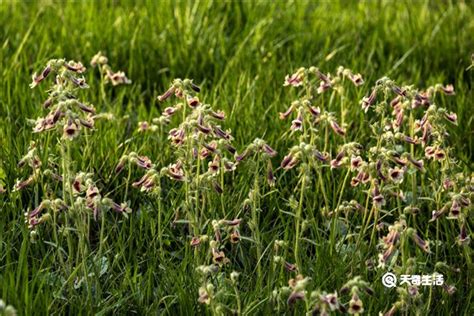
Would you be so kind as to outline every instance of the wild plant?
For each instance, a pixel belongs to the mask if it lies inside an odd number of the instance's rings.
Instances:
[[[369,188],[366,203],[366,211],[370,196],[372,203],[369,214],[365,213],[358,245],[371,221],[373,227],[370,239],[370,245],[375,240],[376,228],[382,230],[388,225],[388,234],[380,240],[379,268],[396,270],[405,274],[415,262],[416,254],[410,250],[409,243],[414,243],[424,254],[430,254],[433,250],[430,244],[434,244],[435,262],[438,262],[440,247],[445,237],[441,237],[440,218],[449,212],[448,219],[457,221],[460,233],[457,242],[461,247],[468,266],[472,265],[470,257],[470,249],[466,246],[469,242],[468,234],[466,230],[472,196],[472,178],[459,172],[456,159],[448,143],[449,124],[457,124],[457,115],[435,105],[437,94],[454,95],[453,85],[444,86],[439,83],[421,92],[412,86],[399,86],[388,78],[381,78],[376,84],[369,96],[363,98],[361,102],[362,107],[366,112],[373,107],[377,119],[370,125],[375,143],[367,147],[365,158],[357,157],[357,165],[368,165],[368,182]],[[416,286],[409,289],[399,291],[399,300],[387,314],[393,314],[397,310],[404,310],[412,305],[407,297],[413,298],[418,291]],[[391,226],[381,221],[380,212],[397,219]],[[358,175],[352,181],[353,186],[365,185]],[[394,206],[398,214],[383,210]],[[434,209],[428,222],[426,210]],[[434,237],[431,222],[436,222]],[[397,257],[401,253],[401,262]]]
[[[49,146],[50,135],[55,131],[60,152],[59,156],[50,155],[47,162],[41,161],[37,143],[32,142],[28,152],[19,162],[20,167],[28,165],[32,170],[32,175],[25,180],[19,180],[15,186],[14,190],[22,190],[33,185],[39,176],[50,176],[55,182],[43,181],[45,194],[42,201],[32,210],[25,213],[26,220],[34,241],[38,236],[38,226],[52,218],[54,240],[57,246],[58,256],[63,265],[64,262],[59,233],[67,239],[68,251],[71,266],[74,256],[80,254],[85,258],[88,252],[88,237],[90,233],[90,222],[91,216],[95,221],[101,215],[103,231],[104,227],[104,219],[103,212],[110,209],[125,215],[131,211],[125,203],[118,204],[102,194],[94,181],[92,173],[76,172],[74,159],[71,146],[80,144],[80,134],[86,130],[94,130],[95,120],[101,116],[96,114],[95,107],[91,104],[80,100],[80,90],[89,88],[82,74],[85,72],[85,67],[80,63],[63,59],[54,59],[49,61],[40,75],[34,74],[31,87],[34,88],[49,77],[55,76],[53,83],[48,91],[48,97],[42,106],[49,111],[46,117],[40,117],[33,121],[34,126],[33,133],[48,133],[46,143],[42,146]],[[73,237],[75,231],[80,242],[76,248]],[[58,181],[62,186],[62,190],[56,191]],[[102,247],[102,239],[99,246]],[[56,164],[59,159],[60,165]]]
[[[160,168],[151,162],[150,158],[132,153],[124,155],[120,161],[116,170],[121,171],[128,161],[146,170],[146,174],[131,185],[143,191],[152,191],[159,192],[161,179],[166,178],[182,183],[184,190],[184,200],[180,208],[186,213],[186,220],[194,237],[198,237],[209,217],[215,215],[206,210],[213,207],[211,200],[208,196],[210,190],[214,190],[217,194],[222,195],[225,189],[225,183],[224,174],[235,170],[237,162],[234,158],[236,151],[232,144],[233,137],[230,132],[223,129],[221,125],[225,118],[225,113],[221,111],[216,111],[208,104],[203,104],[197,96],[201,89],[189,79],[175,79],[170,87],[158,100],[162,102],[174,95],[180,100],[176,105],[165,108],[160,118],[155,119],[152,124],[145,122],[139,122],[139,131],[162,131],[181,110],[181,121],[178,126],[170,129],[168,133],[168,138],[173,148],[175,156],[175,161],[164,167]],[[225,206],[221,195],[220,201],[220,212],[223,217],[227,215]]]
[[[304,310],[306,314],[319,315],[329,315],[337,311],[354,315],[358,315],[364,313],[363,303],[360,297],[367,295],[373,295],[374,293],[368,282],[362,280],[360,276],[355,277],[342,286],[339,292],[335,291],[331,293],[317,289],[311,289],[311,279],[300,274],[289,280],[287,285],[273,291],[272,296],[273,301],[277,304],[277,310],[281,311],[281,305],[286,305],[293,310],[297,308],[297,302],[304,302]],[[343,303],[342,298],[350,293],[350,299],[348,303]]]
[[[199,291],[198,302],[209,306],[213,313],[220,314],[224,314],[227,312],[242,314],[242,305],[238,283],[239,272],[233,271],[228,274],[223,267],[231,264],[230,260],[226,255],[224,250],[229,242],[232,246],[237,245],[240,241],[240,237],[239,227],[241,223],[241,219],[234,219],[232,220],[216,220],[212,221],[212,225],[214,232],[212,238],[206,235],[193,238],[192,243],[193,247],[203,246],[204,242],[209,245],[207,265],[199,265],[196,269],[200,276],[201,280],[201,284]],[[230,302],[226,297],[232,292],[234,297]]]
[[[251,217],[248,222],[248,224],[253,234],[252,239],[255,244],[257,265],[257,272],[258,282],[261,282],[261,277],[263,276],[261,267],[263,242],[260,236],[260,214],[262,211],[262,201],[265,191],[265,182],[268,187],[273,188],[276,180],[275,173],[271,159],[277,155],[276,151],[262,139],[257,138],[243,150],[241,154],[236,154],[236,162],[241,163],[245,162],[253,165],[250,172],[254,175],[253,179],[253,183],[248,194],[248,198],[243,201],[243,209],[246,211],[250,210]],[[262,166],[265,172],[262,178],[261,172]]]
[[[316,172],[318,193],[322,193],[326,214],[331,206],[324,182],[323,168],[327,167],[330,155],[327,148],[329,141],[329,129],[331,129],[338,138],[345,139],[345,116],[346,110],[344,106],[346,90],[344,83],[345,78],[349,78],[356,87],[360,86],[364,82],[360,74],[355,74],[349,69],[340,66],[335,75],[325,74],[315,67],[309,68],[300,68],[294,74],[286,76],[284,86],[301,87],[298,100],[292,102],[289,108],[284,112],[279,114],[281,119],[287,119],[292,113],[296,113],[296,118],[292,121],[291,134],[299,133],[300,144],[293,146],[288,154],[284,157],[280,167],[286,171],[299,165],[298,185],[299,195],[297,203],[292,203],[295,214],[295,231],[294,254],[297,267],[301,269],[302,265],[299,254],[300,250],[299,244],[301,239],[303,210],[305,206],[305,194],[311,187],[314,172]],[[347,150],[352,151],[357,150],[357,144],[350,143],[349,145],[345,145],[339,151],[335,159],[330,162],[331,169],[336,168],[343,162]],[[334,100],[337,95],[341,97],[340,107],[342,124],[339,123],[335,113],[330,111],[333,106]],[[328,106],[322,107],[324,103],[317,99],[315,95],[322,95],[328,90],[332,90]],[[331,244],[333,248],[335,236],[333,236]],[[320,135],[320,129],[324,129],[324,134]]]
[[[106,93],[105,86],[108,84],[112,84],[112,86],[127,85],[133,82],[126,76],[125,72],[121,71],[114,72],[109,64],[109,60],[100,50],[97,54],[92,57],[90,64],[93,67],[97,67],[99,70],[101,78],[101,89],[102,101],[106,104],[108,99]]]

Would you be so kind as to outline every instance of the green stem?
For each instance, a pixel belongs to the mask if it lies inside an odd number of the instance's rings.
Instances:
[[[299,204],[297,209],[296,218],[296,222],[295,226],[296,230],[295,243],[295,259],[298,270],[301,271],[302,267],[299,254],[299,250],[300,228],[300,224],[302,215],[303,201],[304,197],[305,185],[306,176],[304,174],[303,177],[301,181],[300,193]]]

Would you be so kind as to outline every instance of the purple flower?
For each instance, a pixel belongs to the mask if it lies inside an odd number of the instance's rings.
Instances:
[[[225,113],[222,111],[218,111],[216,112],[212,111],[211,110],[210,115],[213,117],[219,120],[224,120],[225,118]]]
[[[300,71],[299,71],[296,73],[291,75],[286,75],[284,84],[282,85],[285,86],[292,86],[297,87],[302,85],[303,84],[304,74]]]
[[[280,112],[279,115],[280,119],[285,119],[291,114],[293,110],[293,106],[291,106],[284,112]]]
[[[448,113],[450,114],[445,113],[445,118],[452,123],[457,125],[457,114],[455,113]]]
[[[294,120],[292,121],[291,130],[295,131],[299,131],[303,130],[303,122],[301,116],[299,116]]]
[[[167,99],[174,93],[175,93],[176,89],[173,85],[172,87],[171,87],[162,95],[158,96],[158,100],[161,102],[165,101]]]
[[[352,156],[351,159],[351,170],[353,171],[358,169],[362,165],[363,161],[361,157],[360,156],[354,157],[356,156]]]
[[[413,232],[412,237],[413,240],[417,246],[421,248],[424,252],[428,253],[430,252],[429,245],[426,241],[421,238],[416,232]]]
[[[377,94],[377,90],[375,89],[373,89],[371,93],[368,97],[364,97],[361,102],[362,108],[365,111],[363,112],[367,112],[369,108],[375,101]]]
[[[408,159],[412,164],[414,166],[421,171],[422,170],[423,170],[424,163],[423,160],[418,160],[414,159],[411,155],[408,155]]]
[[[389,171],[389,176],[393,182],[398,184],[402,182],[403,182],[404,170],[397,167],[393,168],[390,168]]]
[[[230,134],[229,134],[221,129],[220,126],[215,126],[214,128],[214,132],[216,136],[223,139],[230,140]]]
[[[344,129],[339,126],[339,125],[335,120],[331,120],[330,123],[331,128],[332,128],[335,133],[341,136],[344,136],[345,134],[346,133]]]
[[[331,165],[331,169],[338,168],[342,165],[342,161],[345,155],[345,151],[343,150],[342,149],[337,155],[335,159],[331,160],[330,165]]]
[[[314,156],[320,161],[322,162],[326,162],[329,158],[329,157],[328,153],[323,153],[317,150],[314,151]]]
[[[349,74],[349,78],[353,83],[356,87],[361,85],[365,82],[364,81],[361,74],[360,73],[356,74],[351,74],[353,73]]]
[[[266,144],[265,143],[262,147],[263,151],[268,155],[271,157],[275,157],[277,153],[273,148]]]
[[[299,163],[298,159],[290,153],[291,154],[286,155],[282,161],[281,163],[281,167],[286,170],[292,169],[294,167]]]
[[[196,108],[199,104],[200,106],[200,102],[198,98],[199,97],[193,96],[195,97],[190,96],[187,96],[187,100],[186,100],[188,105],[192,108]]]
[[[452,84],[449,84],[443,87],[443,86],[440,87],[441,91],[445,93],[447,95],[455,95],[455,93],[454,88]]]

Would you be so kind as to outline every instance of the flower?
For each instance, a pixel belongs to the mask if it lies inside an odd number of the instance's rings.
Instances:
[[[362,165],[363,161],[361,157],[360,156],[354,157],[356,156],[352,156],[351,159],[351,170],[353,171],[358,169]]]
[[[286,75],[285,77],[285,81],[283,85],[284,86],[290,86],[297,87],[302,85],[303,84],[304,74],[304,68],[299,68],[298,71],[290,76],[291,75]]]
[[[335,133],[341,136],[344,136],[345,134],[346,133],[344,129],[339,126],[339,125],[335,120],[331,120],[330,123],[331,128],[332,128]]]
[[[295,167],[298,162],[299,162],[297,158],[290,153],[291,154],[286,155],[282,161],[281,163],[281,167],[286,170],[293,169],[291,168]]]
[[[271,157],[275,157],[277,153],[274,149],[267,144],[264,144],[262,147],[263,151],[268,155]]]
[[[393,182],[399,184],[403,182],[404,174],[404,169],[401,169],[397,167],[395,167],[389,169],[389,176]]]
[[[358,293],[354,293],[349,303],[349,311],[348,309],[349,314],[359,314],[363,313],[364,310],[363,306],[363,302],[362,302],[357,294]]]
[[[107,74],[107,78],[112,84],[114,86],[125,84],[131,84],[132,81],[126,77],[125,73],[122,71],[115,72],[109,71],[107,71],[106,76]]]
[[[187,103],[191,108],[196,108],[199,104],[200,106],[200,101],[199,101],[198,97],[194,96],[195,97],[188,95],[186,99]]]
[[[211,300],[211,298],[208,293],[205,287],[200,287],[199,290],[199,294],[198,301],[199,303],[209,305]]]
[[[447,95],[455,95],[455,93],[454,88],[452,84],[449,84],[443,87],[443,86],[440,87],[441,91],[445,93]]]
[[[412,238],[416,245],[421,248],[424,252],[428,253],[430,252],[429,245],[426,241],[421,238],[416,232],[417,231],[413,231],[412,236]]]
[[[219,251],[215,248],[212,248],[212,252],[213,260],[214,263],[220,265],[220,266],[226,264],[231,261],[227,258],[226,258],[225,254],[223,251]]]
[[[299,116],[294,120],[292,121],[291,130],[296,131],[302,131],[303,129],[303,123],[302,118],[303,117]]]
[[[374,102],[376,98],[377,94],[377,90],[375,89],[373,89],[371,93],[368,97],[364,97],[361,102],[362,109],[363,109],[366,114],[369,108]]]
[[[452,123],[457,125],[457,114],[455,113],[445,113],[444,115],[446,119]]]
[[[174,86],[172,86],[162,95],[158,96],[158,100],[161,102],[165,101],[167,99],[174,93],[175,93],[176,89]]]
[[[74,120],[70,119],[68,119],[66,126],[65,124],[63,129],[64,131],[64,137],[70,140],[71,140],[77,136],[78,136],[80,128]]]
[[[352,81],[355,86],[359,86],[363,84],[364,82],[364,81],[361,74],[360,73],[356,74],[349,73],[349,79]]]

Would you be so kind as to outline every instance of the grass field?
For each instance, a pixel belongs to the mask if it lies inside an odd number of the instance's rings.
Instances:
[[[0,2],[0,297],[7,306],[6,316],[15,308],[19,315],[159,314],[184,315],[205,314],[228,315],[305,314],[474,315],[474,301],[472,253],[474,180],[473,93],[474,7],[470,1],[232,1],[148,1]],[[100,114],[86,116],[91,109],[60,111],[56,129],[34,133],[31,122],[51,111],[42,107],[52,86],[74,105],[79,100]],[[389,271],[400,280],[402,275],[443,275],[444,285],[400,285],[396,288],[385,287],[380,279]],[[106,82],[107,66],[91,67],[91,58],[100,51],[107,56],[111,70],[123,70],[132,83],[115,86]],[[31,90],[31,76],[56,63],[47,77]],[[48,60],[63,58],[83,63],[86,71],[61,62]],[[190,78],[199,89],[187,81],[176,81],[170,98],[163,97],[175,78]],[[85,120],[95,119],[93,130],[69,118],[79,116]],[[83,76],[90,88],[81,89],[72,81]],[[196,95],[201,103],[193,107],[186,105]],[[278,117],[293,105],[285,120]],[[36,146],[23,161],[33,140]],[[177,111],[168,119],[162,112]],[[30,183],[19,183],[32,175]],[[221,122],[219,109],[226,113]]]

